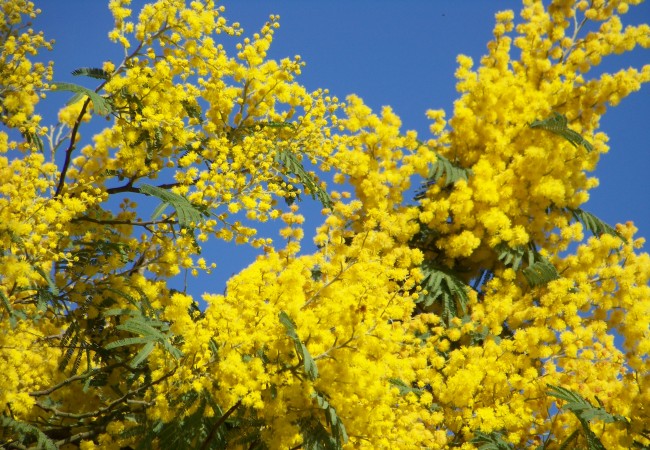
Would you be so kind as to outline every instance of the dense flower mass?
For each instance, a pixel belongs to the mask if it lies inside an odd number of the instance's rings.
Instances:
[[[444,111],[430,110],[430,138],[402,129],[401,119],[387,106],[377,115],[355,95],[342,102],[324,89],[310,92],[297,81],[304,63],[299,58],[275,60],[266,57],[280,18],[275,16],[248,38],[214,1],[158,0],[134,14],[128,0],[108,2],[116,23],[108,38],[124,48],[124,60],[76,71],[96,87],[53,82],[53,66],[35,61],[53,44],[24,24],[39,13],[32,1],[0,0],[0,123],[0,405],[0,443],[9,448],[392,449],[435,448],[626,448],[650,446],[650,259],[632,223],[610,226],[583,209],[597,180],[589,175],[609,146],[599,123],[603,114],[650,79],[650,65],[593,75],[603,56],[650,47],[650,26],[623,26],[623,18],[638,1],[524,1],[519,20],[511,10],[498,13],[488,52],[476,65],[468,56],[458,56],[458,97],[449,121]],[[200,249],[210,239],[249,245],[260,251],[255,262],[229,279],[225,292],[196,297],[172,287],[175,275],[217,270]],[[60,109],[57,124],[43,126],[37,102],[51,91],[70,91],[75,99]],[[300,208],[303,201],[321,202],[323,222],[309,229]],[[88,140],[80,137],[86,123],[103,117],[107,125]],[[258,233],[269,222],[279,225],[277,242]],[[305,233],[312,233],[316,251],[304,252]],[[226,52],[225,40],[236,40],[235,53]]]

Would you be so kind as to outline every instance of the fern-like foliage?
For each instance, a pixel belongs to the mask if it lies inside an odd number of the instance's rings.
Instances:
[[[410,386],[402,380],[398,378],[391,378],[388,380],[390,384],[398,389],[401,396],[404,396],[410,393],[414,394],[419,398],[428,390],[411,386]],[[439,404],[433,403],[428,407],[432,411],[436,411],[440,409]]]
[[[0,290],[0,302],[5,310],[8,316],[10,325],[12,329],[15,328],[20,320],[24,320],[28,317],[24,311],[14,309],[6,295]]]
[[[503,242],[495,248],[499,260],[505,265],[516,271],[521,270],[530,287],[537,287],[559,278],[559,274],[555,266],[538,252],[533,242],[526,246],[520,246],[513,248]],[[522,269],[525,262],[526,267]]]
[[[525,268],[522,272],[528,283],[532,287],[542,286],[549,282],[559,278],[559,273],[553,264],[545,258],[540,256],[540,259],[533,264]]]
[[[106,312],[105,316],[115,315],[126,316],[127,319],[115,327],[118,330],[129,332],[137,336],[126,338],[118,339],[104,346],[104,350],[110,350],[115,348],[136,345],[142,345],[139,351],[130,361],[129,365],[134,368],[141,364],[149,355],[157,345],[162,346],[170,355],[176,359],[181,358],[182,352],[171,343],[172,336],[169,330],[169,326],[166,322],[142,315],[140,311],[134,310],[128,310],[114,309]]]
[[[593,146],[587,141],[577,132],[568,128],[566,116],[556,112],[554,112],[551,116],[542,120],[537,120],[529,124],[530,128],[536,128],[549,131],[564,138],[576,147],[581,145],[589,152],[593,151]]]
[[[36,427],[27,423],[16,420],[14,418],[4,415],[0,416],[0,442],[5,444],[16,443],[21,444],[16,448],[31,448],[47,450],[56,450],[57,446],[52,440]]]
[[[329,433],[318,418],[314,417],[300,423],[301,428],[304,441],[305,448],[320,449],[329,449],[336,450],[341,449],[348,440],[348,436],[345,426],[338,416],[335,408],[329,402],[323,393],[315,392],[310,395],[316,402],[319,409],[323,410],[325,417],[326,423],[330,430]]]
[[[44,145],[42,139],[38,135],[37,133],[33,133],[27,130],[21,134],[23,135],[23,136],[27,143],[35,147],[40,152],[44,152]]]
[[[200,107],[197,103],[193,103],[187,100],[183,100],[181,103],[184,109],[190,118],[196,119],[200,121],[202,120],[202,112]]]
[[[71,72],[73,76],[85,76],[97,79],[106,80],[110,80],[112,74],[100,68],[91,68],[85,67],[76,69]]]
[[[436,162],[430,167],[427,179],[417,191],[415,197],[416,200],[422,199],[430,187],[435,184],[441,179],[444,179],[443,183],[443,187],[446,187],[460,180],[466,180],[470,177],[472,173],[471,169],[463,168],[453,163],[449,160],[436,152]]]
[[[166,189],[146,184],[142,184],[138,189],[143,194],[156,197],[163,201],[163,206],[159,206],[154,213],[154,217],[161,213],[167,205],[171,205],[176,211],[179,225],[184,228],[192,228],[201,222],[206,214],[200,209],[184,197]]]
[[[324,207],[331,208],[332,204],[332,200],[328,193],[319,185],[317,179],[303,168],[304,167],[296,155],[290,151],[284,150],[279,150],[275,157],[276,163],[280,164],[291,174],[295,175],[305,188],[307,190],[311,193],[312,198],[319,200]]]
[[[462,179],[467,180],[471,174],[471,170],[457,166],[449,160],[441,155],[436,153],[436,162],[431,167],[429,171],[428,178],[432,180],[437,180],[444,177],[444,186],[447,186],[456,182]]]
[[[458,277],[450,271],[441,268],[429,261],[427,261],[420,266],[420,270],[424,273],[424,277],[420,287],[427,292],[421,294],[417,301],[425,308],[434,305],[434,303],[439,303],[441,310],[441,317],[448,323],[454,317],[466,314],[469,301],[467,290],[469,287]]]
[[[503,439],[503,434],[498,431],[493,431],[489,434],[479,430],[474,432],[474,436],[470,442],[477,445],[479,450],[511,450],[515,447]]]
[[[299,358],[303,365],[305,372],[312,381],[318,377],[318,371],[316,363],[305,345],[298,336],[295,323],[285,311],[280,311],[279,317],[281,324],[285,327],[287,335],[291,338]]]
[[[144,417],[142,423],[138,426],[125,430],[120,436],[124,438],[139,436],[139,444],[136,450],[149,450],[153,448],[166,448],[178,450],[191,450],[199,448],[207,440],[212,427],[221,415],[221,411],[209,394],[204,392],[189,391],[171,402],[177,413],[173,421],[165,423],[161,420],[147,423]],[[207,448],[226,448],[226,443],[223,432],[219,432],[216,436],[213,434],[210,444]],[[217,413],[212,417],[207,416],[206,409],[209,405]]]
[[[620,422],[627,424],[627,420],[623,416],[610,414],[601,406],[597,407],[593,405],[578,393],[562,387],[546,384],[549,389],[547,394],[565,402],[561,408],[571,411],[577,418],[581,424],[583,433],[588,445],[588,450],[606,450],[602,443],[591,429],[589,425],[590,421],[595,420],[607,423]],[[575,431],[562,444],[562,448],[573,448],[568,445],[578,436]]]
[[[68,104],[76,102],[81,96],[88,96],[93,103],[94,110],[100,115],[104,116],[108,115],[113,111],[110,102],[105,98],[101,96],[94,91],[85,87],[71,83],[56,82],[51,84],[57,91],[68,91],[76,94]]]
[[[571,209],[573,208],[566,208],[573,216],[576,220],[583,224],[584,227],[596,236],[600,236],[603,234],[609,234],[617,237],[621,239],[625,242],[627,242],[626,238],[617,231],[616,229],[592,214],[579,208]]]

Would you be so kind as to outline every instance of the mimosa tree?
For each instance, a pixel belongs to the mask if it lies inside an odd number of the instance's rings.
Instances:
[[[632,223],[610,226],[588,212],[587,199],[597,180],[589,175],[608,148],[606,132],[599,125],[604,112],[650,79],[650,65],[597,76],[591,71],[608,55],[650,46],[649,25],[623,27],[622,18],[637,1],[524,1],[518,22],[512,11],[499,12],[487,54],[476,65],[468,56],[458,56],[458,98],[448,121],[444,111],[430,110],[430,136],[406,130],[388,106],[377,115],[354,95],[341,102],[323,89],[311,93],[297,81],[303,64],[299,58],[276,61],[266,56],[279,20],[274,16],[249,39],[214,1],[159,0],[133,15],[127,0],[109,2],[116,24],[109,37],[125,49],[122,62],[75,70],[80,84],[59,83],[51,65],[34,62],[52,43],[23,24],[39,12],[28,0],[2,0],[1,4],[0,115],[0,331],[0,440],[7,448],[316,449],[359,448],[647,448],[650,444],[650,260]],[[201,250],[212,239],[259,248],[260,257],[228,281],[226,291],[196,298],[171,282],[177,274],[219,271]],[[57,124],[45,124],[38,112],[41,97],[64,99]],[[322,206],[322,223],[307,224],[300,210],[307,201]],[[281,224],[280,239],[270,240],[257,233],[272,222]],[[318,248],[313,253],[300,250],[306,231]],[[226,52],[223,39],[238,39],[235,55]],[[84,134],[90,122],[106,125],[92,136]]]

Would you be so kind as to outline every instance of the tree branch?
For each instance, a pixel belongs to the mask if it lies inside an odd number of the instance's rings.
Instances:
[[[62,191],[65,181],[66,174],[70,164],[71,160],[71,155],[75,148],[75,142],[81,122],[83,118],[90,103],[90,98],[86,98],[83,105],[81,110],[73,126],[70,138],[70,143],[66,151],[63,166],[61,172],[59,181],[54,197],[59,197]]]
[[[209,448],[209,445],[213,438],[217,430],[227,419],[241,404],[241,400],[240,400],[232,406],[229,410],[216,421],[202,445],[201,444],[200,450],[205,450]]]

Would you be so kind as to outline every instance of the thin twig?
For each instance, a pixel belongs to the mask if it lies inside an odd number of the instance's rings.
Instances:
[[[209,448],[209,445],[213,438],[217,430],[227,419],[241,404],[241,400],[240,400],[232,406],[228,411],[217,420],[210,431],[210,432],[201,446],[199,450],[204,450]]]

